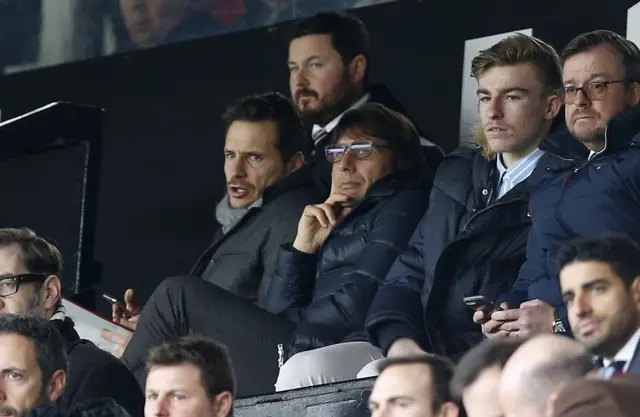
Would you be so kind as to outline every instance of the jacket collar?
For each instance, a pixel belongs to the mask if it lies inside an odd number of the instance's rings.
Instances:
[[[63,337],[68,347],[80,339],[79,335],[75,329],[75,325],[72,319],[66,316],[63,320],[54,319],[50,321],[56,328]]]
[[[615,117],[608,122],[605,128],[605,147],[598,155],[611,153],[626,147],[632,142],[640,142],[640,104],[639,104],[628,109]],[[586,161],[589,156],[589,151],[587,147],[571,135],[566,127],[561,131],[546,138],[540,145],[540,149],[553,154],[563,159]]]
[[[415,189],[422,188],[428,191],[428,186],[432,179],[430,175],[426,174],[418,176],[408,174],[408,173],[395,172],[390,174],[375,182],[366,193],[364,200],[367,200],[373,198],[384,198],[395,194],[399,191],[405,189]]]
[[[286,176],[280,180],[265,189],[263,193],[263,205],[265,205],[286,193],[293,190],[302,188],[315,186],[312,173],[312,167],[306,163],[303,167]]]

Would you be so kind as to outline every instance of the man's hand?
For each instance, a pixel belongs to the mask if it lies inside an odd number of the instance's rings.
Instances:
[[[491,315],[492,320],[504,321],[500,328],[511,333],[509,334],[519,337],[529,337],[537,334],[553,332],[553,323],[555,316],[555,309],[543,301],[536,299],[521,304],[519,309],[495,312]]]
[[[343,206],[350,201],[351,197],[341,194],[332,194],[324,203],[315,205],[309,205],[305,208],[298,225],[297,234],[292,247],[299,251],[310,254],[316,253],[325,241],[329,233],[340,219],[345,216],[350,209]]]
[[[117,346],[115,351],[111,352],[115,357],[120,358],[122,357],[123,353],[131,339],[131,336],[123,336],[117,333],[104,329],[102,329],[100,334],[102,338],[109,341],[113,343]]]
[[[473,316],[474,322],[481,325],[483,334],[489,338],[497,338],[509,336],[509,331],[502,328],[504,321],[500,320],[493,316],[499,312],[492,312],[476,311]],[[499,306],[505,311],[513,311],[508,303],[504,302]]]
[[[130,330],[135,331],[141,310],[135,299],[135,293],[133,289],[127,289],[124,295],[124,299],[126,306],[126,310],[123,310],[115,303],[112,308],[112,321],[125,327]]]
[[[426,352],[422,350],[418,344],[411,339],[407,338],[401,338],[394,341],[388,351],[387,357],[391,358],[398,357],[403,357],[422,354],[425,354]]]

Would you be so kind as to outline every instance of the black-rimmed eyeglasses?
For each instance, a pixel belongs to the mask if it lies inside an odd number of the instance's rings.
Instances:
[[[339,143],[331,144],[325,147],[325,153],[327,160],[331,163],[339,162],[344,156],[347,151],[356,159],[366,159],[372,154],[372,150],[374,147],[379,148],[388,147],[389,145],[384,142],[368,140],[360,140],[345,144]]]
[[[576,99],[580,90],[591,100],[602,100],[606,95],[609,84],[614,84],[625,83],[629,80],[615,80],[611,81],[598,81],[586,83],[582,87],[572,86],[564,86],[564,100],[566,104],[572,104]]]
[[[44,281],[49,274],[39,273],[27,273],[23,274],[20,274],[4,276],[0,276],[0,297],[4,297],[12,295],[16,293],[19,289],[21,283],[32,282]]]

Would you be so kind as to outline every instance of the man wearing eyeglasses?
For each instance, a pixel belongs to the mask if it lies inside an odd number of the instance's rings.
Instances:
[[[105,398],[112,398],[133,416],[143,416],[144,397],[134,377],[124,365],[117,359],[88,341],[80,339],[74,327],[73,321],[65,315],[65,310],[61,303],[61,283],[59,278],[62,272],[62,256],[55,246],[28,229],[7,229],[0,229],[0,315],[31,313],[50,320],[64,338],[69,359],[69,371],[66,388],[57,403],[63,410],[67,410],[80,403],[90,400]]]
[[[332,166],[331,194],[324,203],[306,207],[300,220],[296,237],[292,244],[282,246],[278,255],[277,267],[268,294],[267,310],[287,318],[296,325],[293,335],[284,346],[284,365],[280,370],[276,386],[277,391],[353,379],[364,365],[382,357],[380,350],[369,344],[364,333],[364,320],[372,299],[396,257],[405,248],[414,229],[427,207],[431,176],[424,174],[425,164],[417,131],[405,117],[375,102],[346,112],[337,125],[325,150],[326,159]]]
[[[474,317],[488,337],[512,336],[523,337],[546,332],[566,333],[569,328],[566,310],[563,305],[557,273],[552,262],[559,245],[572,238],[596,236],[608,233],[623,233],[640,242],[640,78],[640,51],[635,44],[610,31],[600,30],[581,35],[572,40],[562,52],[565,112],[568,131],[553,135],[543,141],[539,148],[557,157],[547,168],[548,174],[531,198],[532,231],[529,237],[527,258],[511,291],[505,298],[502,306],[505,310],[488,315],[478,312]]]

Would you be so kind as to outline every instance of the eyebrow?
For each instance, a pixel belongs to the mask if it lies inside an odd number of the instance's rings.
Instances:
[[[592,280],[591,280],[580,285],[581,290],[582,289],[588,289],[598,284],[608,284],[608,280],[604,278],[596,278]],[[562,293],[563,298],[564,297],[570,295],[571,295],[575,292],[572,290],[568,290]]]
[[[7,367],[9,368],[4,368],[0,371],[4,374],[12,372],[26,373],[27,371],[28,370],[16,367]]]
[[[508,88],[498,89],[498,92],[504,94],[512,92],[528,93],[529,91],[528,89],[521,87],[506,87]],[[478,89],[477,91],[477,95],[483,94],[487,95],[491,95],[490,94],[489,90],[485,89]]]
[[[592,82],[593,79],[601,77],[609,78],[613,78],[612,74],[605,72],[601,72],[599,73],[593,74],[587,78],[587,79],[586,83],[591,82]],[[571,79],[564,81],[563,84],[575,84],[575,80]]]
[[[317,55],[313,55],[304,59],[303,62],[307,62],[316,59],[323,59],[323,57],[319,55],[315,54]],[[290,65],[297,65],[297,62],[296,62],[289,60],[288,63]]]

